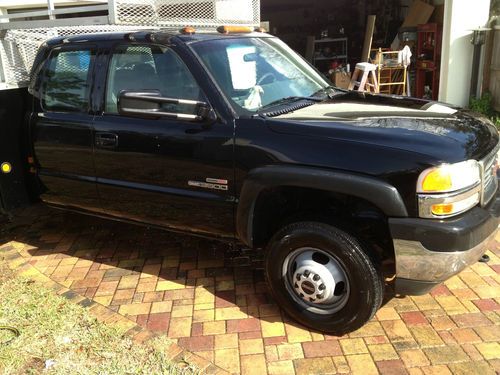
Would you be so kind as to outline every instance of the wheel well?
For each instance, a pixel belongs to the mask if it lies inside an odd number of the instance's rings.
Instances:
[[[265,190],[259,194],[255,207],[252,224],[253,232],[253,241],[254,247],[264,247],[274,234],[285,225],[293,222],[307,220],[328,223],[348,232],[369,247],[373,255],[377,255],[378,261],[394,260],[394,251],[386,215],[377,207],[368,201],[354,196],[315,189],[298,187],[289,187],[285,186]]]

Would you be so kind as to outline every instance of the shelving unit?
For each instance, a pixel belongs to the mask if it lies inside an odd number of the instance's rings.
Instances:
[[[379,90],[380,93],[402,95],[407,95],[407,67],[398,62],[398,57],[399,51],[393,51],[386,49],[379,48],[377,49],[372,49],[370,55],[375,57],[370,59],[372,63],[377,65],[377,75]]]
[[[336,60],[341,62],[345,66],[348,61],[348,37],[314,39],[316,38],[311,35],[308,39],[308,58],[316,68],[317,68],[321,71],[328,71],[330,63]]]
[[[435,23],[427,23],[429,24],[419,25],[417,29],[418,36],[417,43],[416,86],[416,97],[422,98],[427,97],[428,99],[437,100],[439,92],[439,82],[441,55],[442,26]],[[430,92],[426,92],[425,87],[429,87]]]

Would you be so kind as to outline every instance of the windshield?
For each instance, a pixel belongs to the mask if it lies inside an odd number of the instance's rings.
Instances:
[[[240,38],[236,39],[220,39],[195,43],[192,46],[214,78],[226,96],[230,98],[238,112],[249,112],[254,113],[265,106],[285,98],[294,97],[308,97],[329,86],[329,83],[300,56],[277,38]]]

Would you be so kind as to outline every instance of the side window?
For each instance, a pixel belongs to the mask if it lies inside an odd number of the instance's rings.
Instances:
[[[47,63],[43,80],[41,97],[43,110],[54,111],[86,112],[89,107],[89,94],[91,72],[95,56],[94,50],[89,49],[82,50],[57,50],[52,53]]]
[[[110,62],[107,81],[105,113],[118,113],[117,102],[121,91],[150,91],[159,93],[164,97],[179,99],[201,100],[203,97],[200,89],[190,72],[181,59],[171,49],[157,46],[133,45],[123,45],[117,47],[114,51]],[[193,111],[193,107],[169,104],[165,104],[162,109],[175,113],[188,113]]]

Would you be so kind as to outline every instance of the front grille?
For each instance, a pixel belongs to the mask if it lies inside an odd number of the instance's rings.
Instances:
[[[482,176],[482,184],[481,205],[483,206],[489,203],[489,202],[495,195],[498,188],[498,181],[496,172],[499,147],[498,145],[489,155],[480,161],[481,170]]]

